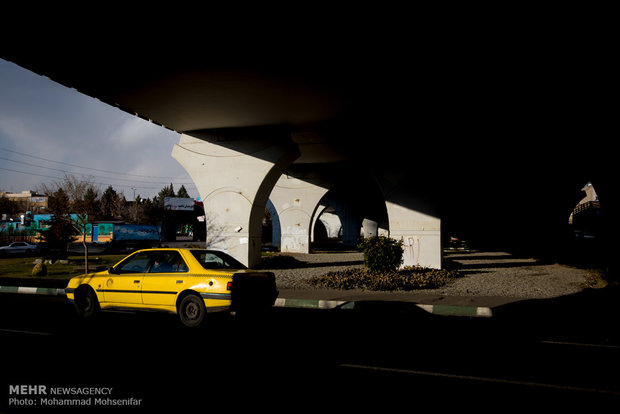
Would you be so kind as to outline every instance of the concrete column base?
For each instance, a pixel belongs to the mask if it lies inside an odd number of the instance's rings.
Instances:
[[[441,221],[439,218],[410,209],[403,204],[399,204],[387,201],[386,204],[389,218],[390,236],[395,239],[403,241],[404,255],[404,259],[403,266],[419,266],[440,269],[442,264],[441,233]]]

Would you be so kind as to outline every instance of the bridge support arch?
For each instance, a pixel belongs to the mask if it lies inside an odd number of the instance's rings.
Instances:
[[[269,196],[275,184],[285,170],[299,155],[299,149],[290,143],[286,131],[275,129],[244,129],[237,130],[211,131],[192,134],[182,134],[179,143],[174,146],[172,155],[186,170],[194,182],[203,201],[207,224],[207,247],[225,251],[250,268],[260,263],[261,243],[261,225],[265,207]]]
[[[280,252],[310,253],[311,233],[314,215],[321,200],[328,190],[327,185],[307,179],[303,180],[284,174],[277,181],[269,198],[275,207],[279,219],[280,231]]]

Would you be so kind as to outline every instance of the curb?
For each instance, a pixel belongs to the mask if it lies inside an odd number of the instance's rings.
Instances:
[[[0,293],[5,293],[28,294],[42,295],[57,296],[65,296],[65,288],[57,288],[35,287],[9,286],[0,286]]]
[[[488,307],[462,306],[440,305],[431,305],[417,304],[417,306],[425,310],[430,313],[435,314],[447,316],[458,316],[481,317],[493,317],[492,309]]]
[[[351,310],[355,309],[355,301],[325,300],[313,299],[277,298],[273,306],[278,307],[315,309],[333,309],[337,308]],[[420,304],[416,303],[415,305],[427,312],[435,315],[452,316],[483,317],[493,317],[492,309],[488,307],[462,306]],[[0,293],[28,294],[54,296],[65,296],[65,289],[61,288],[29,287],[13,286],[0,286]]]
[[[308,299],[297,299],[277,298],[273,306],[276,307],[308,308],[311,309],[333,309],[340,306],[346,304],[353,303],[355,302],[344,301],[330,300]]]
[[[492,309],[488,307],[462,306],[420,304],[416,303],[415,305],[427,312],[435,315],[452,316],[483,317],[488,318],[493,316]],[[304,308],[311,309],[333,309],[338,308],[351,310],[355,309],[355,301],[319,300],[321,299],[299,299],[277,298],[273,306],[278,307]]]

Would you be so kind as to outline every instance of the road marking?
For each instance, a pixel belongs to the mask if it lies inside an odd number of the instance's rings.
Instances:
[[[48,336],[52,335],[51,333],[34,331],[21,330],[11,329],[0,328],[0,331],[11,333],[27,334],[34,335]]]
[[[377,371],[398,373],[445,378],[484,382],[535,387],[542,388],[547,388],[568,391],[574,391],[592,393],[616,395],[620,395],[620,391],[607,390],[601,389],[579,387],[555,384],[542,383],[525,381],[509,380],[497,378],[472,376],[434,372],[395,368],[392,368],[344,363],[339,365],[340,367]]]
[[[562,345],[575,346],[588,347],[599,348],[616,349],[620,349],[620,346],[616,345],[595,344],[585,343],[568,342],[560,341],[556,341],[542,340],[537,342],[545,344]]]

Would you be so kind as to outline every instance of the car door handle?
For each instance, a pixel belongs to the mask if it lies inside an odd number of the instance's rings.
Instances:
[[[135,283],[139,284],[140,282],[140,280],[134,280],[134,284]]]
[[[176,284],[180,284],[183,283],[183,280],[176,280]]]

